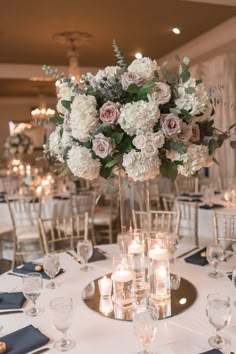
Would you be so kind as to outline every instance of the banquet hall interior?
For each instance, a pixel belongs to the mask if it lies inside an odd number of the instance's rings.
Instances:
[[[236,0],[104,0],[96,1],[66,0],[2,0],[0,19],[0,295],[0,353],[18,354],[66,351],[84,354],[101,353],[236,354],[236,93]]]

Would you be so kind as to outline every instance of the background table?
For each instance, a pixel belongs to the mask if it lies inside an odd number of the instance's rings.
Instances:
[[[80,271],[80,265],[65,253],[60,255],[62,267],[67,271],[56,279],[62,286],[53,291],[45,288],[38,300],[38,305],[44,310],[40,316],[33,318],[28,317],[24,314],[10,315],[0,315],[0,321],[5,327],[3,335],[27,325],[31,323],[51,339],[49,346],[53,347],[53,342],[59,338],[59,333],[53,327],[50,321],[49,310],[50,300],[56,297],[67,296],[72,297],[74,304],[74,318],[72,326],[67,335],[74,338],[77,343],[76,347],[68,353],[75,354],[111,354],[136,354],[141,348],[133,333],[132,322],[126,322],[107,318],[98,314],[87,307],[82,300],[82,291],[89,282],[100,276],[111,272],[112,266],[111,254],[119,253],[118,247],[114,245],[101,246],[109,252],[109,259],[92,263],[92,270],[86,273]],[[208,265],[204,267],[188,264],[181,258],[171,267],[171,271],[179,274],[193,283],[197,289],[198,296],[194,305],[180,315],[159,321],[157,336],[152,348],[158,353],[169,354],[197,354],[210,349],[208,339],[214,332],[213,326],[209,324],[206,314],[206,298],[209,293],[221,291],[230,296],[233,303],[236,299],[236,291],[231,281],[226,277],[219,279],[212,279],[208,277],[208,272],[212,269]],[[21,290],[22,286],[22,279],[4,273],[0,278],[0,291]],[[230,325],[222,333],[230,337],[232,343],[231,350],[236,352],[236,308],[232,305],[232,319]],[[223,262],[220,268],[221,272],[231,271],[236,258],[232,257],[228,262]],[[178,250],[179,254],[189,249],[189,245],[182,244]],[[55,350],[51,348],[50,353],[57,354]],[[30,306],[27,301],[25,307]]]

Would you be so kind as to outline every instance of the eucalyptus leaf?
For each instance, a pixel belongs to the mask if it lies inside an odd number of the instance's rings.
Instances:
[[[191,76],[189,71],[188,70],[184,70],[181,76],[182,80],[184,83],[188,81],[189,80]]]
[[[55,117],[51,117],[49,120],[54,123],[57,124],[61,125],[62,123],[63,125],[64,119],[65,118],[58,116],[53,116]]]
[[[145,98],[150,91],[151,91],[154,86],[156,86],[156,83],[154,82],[149,82],[151,83],[146,83],[141,86],[139,91],[138,94],[139,99],[141,99]]]
[[[188,66],[190,62],[189,58],[185,56],[183,59],[183,63],[187,66]]]
[[[176,61],[180,62],[181,61],[179,55],[177,53],[175,56]]]
[[[168,63],[168,61],[164,61],[162,64],[162,66],[166,66]]]
[[[130,84],[128,87],[127,92],[130,93],[136,94],[137,93],[140,91],[140,87],[135,84]]]
[[[192,94],[196,92],[195,88],[193,87],[187,87],[186,89],[185,87],[185,92],[188,94]]]
[[[230,146],[234,149],[236,149],[236,141],[231,141],[230,144]]]
[[[71,108],[71,101],[65,100],[61,100],[61,102],[62,106],[68,110],[69,112]]]

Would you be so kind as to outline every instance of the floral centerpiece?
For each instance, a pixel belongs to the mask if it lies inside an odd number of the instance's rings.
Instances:
[[[113,46],[118,62],[118,66],[108,66],[103,70],[99,70],[95,76],[89,73],[78,83],[57,73],[58,71],[44,65],[45,72],[62,80],[59,90],[57,108],[58,116],[50,119],[57,125],[55,131],[51,133],[48,146],[45,146],[45,153],[55,157],[62,165],[64,172],[69,171],[75,176],[87,179],[93,179],[99,176],[108,178],[114,170],[121,169],[129,177],[136,181],[143,181],[154,177],[159,174],[170,177],[173,181],[178,174],[186,176],[194,175],[204,167],[209,167],[215,160],[214,153],[230,135],[230,131],[222,132],[215,128],[212,116],[214,112],[208,93],[202,82],[191,77],[189,70],[189,60],[186,56],[182,62],[179,57],[175,58],[179,61],[177,74],[170,72],[167,68],[167,62],[159,66],[156,61],[146,57],[134,60],[128,65],[125,61],[124,57],[114,41]]]
[[[6,151],[8,155],[28,154],[32,153],[34,148],[31,138],[26,135],[22,133],[18,133],[16,134],[10,135],[6,140],[4,144],[5,151]]]

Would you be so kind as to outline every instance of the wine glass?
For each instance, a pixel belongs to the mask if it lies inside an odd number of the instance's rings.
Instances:
[[[158,311],[156,307],[141,305],[142,306],[137,306],[134,311],[133,320],[133,324],[134,332],[139,341],[143,344],[143,350],[138,354],[150,354],[152,353],[149,348],[151,342],[153,342],[155,338],[157,330]]]
[[[60,270],[60,262],[59,255],[55,253],[56,254],[51,253],[53,254],[48,254],[44,256],[44,261],[43,265],[44,271],[50,278],[51,281],[47,284],[46,288],[53,289],[54,289],[58,286],[57,285],[54,281],[55,276],[57,275]]]
[[[169,260],[171,264],[175,263],[176,259],[175,255],[174,255],[177,249],[178,249],[179,243],[179,239],[177,235],[173,234],[168,234],[166,237],[167,245],[170,257]]]
[[[230,344],[228,339],[224,338],[220,335],[219,336],[219,331],[226,327],[229,323],[231,318],[231,313],[230,298],[224,294],[218,293],[214,293],[216,294],[211,294],[207,296],[207,304],[206,313],[208,317],[209,322],[216,328],[216,335],[209,338],[208,342],[213,348],[221,349],[225,347]]]
[[[84,263],[81,267],[80,269],[83,271],[87,271],[89,270],[88,261],[92,255],[93,251],[93,249],[92,242],[89,240],[80,240],[82,241],[78,241],[77,248],[77,252],[79,256],[83,261]]]
[[[67,330],[70,328],[72,322],[73,312],[73,305],[72,300],[71,298],[63,297],[59,297],[61,298],[56,298],[51,301],[50,304],[50,314],[53,325],[62,335],[61,339],[55,342],[54,347],[56,349],[59,351],[66,351],[70,350],[76,345],[75,341],[66,337]]]
[[[218,278],[223,277],[223,274],[218,272],[217,269],[218,265],[224,260],[224,251],[222,246],[220,245],[211,245],[213,246],[208,246],[206,252],[206,256],[209,263],[211,265],[214,267],[214,271],[210,273],[209,272],[209,277],[214,278]]]
[[[29,316],[36,316],[40,313],[40,309],[36,307],[36,301],[40,294],[41,294],[43,282],[42,283],[42,278],[41,274],[34,272],[36,273],[30,273],[24,276],[23,279],[23,293],[26,298],[31,301],[32,301],[33,305],[30,309],[25,312]]]

